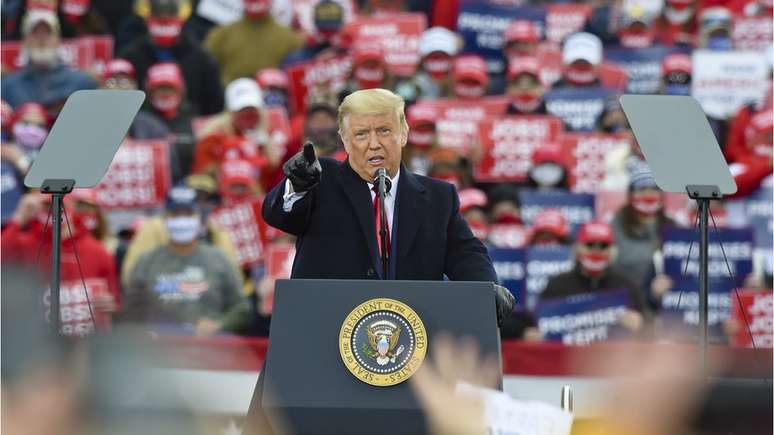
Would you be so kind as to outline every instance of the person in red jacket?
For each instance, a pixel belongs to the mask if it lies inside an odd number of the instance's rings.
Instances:
[[[62,333],[71,336],[83,336],[94,332],[94,326],[99,331],[110,330],[112,314],[118,310],[120,302],[120,294],[113,257],[88,230],[83,216],[74,210],[74,204],[66,198],[65,205],[68,219],[63,222],[61,258],[60,312]],[[12,220],[2,232],[1,250],[3,261],[36,268],[47,280],[50,273],[52,244],[51,237],[51,222],[47,215],[49,198],[38,193],[31,193],[23,197]],[[45,288],[43,297],[47,318],[49,314],[50,292]]]
[[[772,174],[772,128],[774,128],[774,115],[770,106],[750,115],[751,107],[744,107],[740,110],[739,118],[734,121],[731,128],[731,135],[725,149],[725,154],[738,188],[735,197],[745,196],[753,192],[760,186],[762,181]]]

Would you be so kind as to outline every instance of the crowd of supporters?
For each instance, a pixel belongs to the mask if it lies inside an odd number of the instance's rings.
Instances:
[[[634,0],[555,2],[532,0],[233,0],[2,0],[2,260],[36,266],[46,275],[50,257],[50,197],[24,188],[22,180],[71,92],[84,89],[142,89],[147,97],[103,183],[93,189],[79,189],[67,196],[62,265],[62,321],[67,334],[82,335],[120,321],[139,321],[162,332],[207,335],[226,333],[266,335],[269,329],[275,279],[288,277],[293,257],[293,237],[265,225],[260,214],[262,196],[283,178],[282,164],[310,140],[320,156],[347,159],[338,133],[337,106],[354,89],[387,88],[404,97],[410,132],[403,162],[411,171],[455,183],[460,197],[460,211],[490,252],[502,283],[517,296],[517,309],[502,330],[503,338],[588,342],[608,336],[573,335],[551,320],[597,308],[617,308],[615,322],[628,338],[664,337],[670,313],[681,323],[695,306],[672,306],[672,294],[696,292],[695,273],[687,256],[661,249],[667,241],[680,248],[695,221],[696,211],[686,196],[660,191],[617,99],[623,93],[693,94],[699,98],[739,188],[734,197],[712,203],[713,216],[725,238],[746,248],[746,253],[728,256],[737,275],[727,280],[724,269],[715,275],[722,284],[716,310],[717,340],[725,341],[744,327],[730,316],[730,290],[740,287],[769,292],[772,286],[771,225],[772,123],[771,74],[772,2],[763,0]],[[719,91],[716,82],[726,77],[705,71],[749,67],[747,81],[728,79]]]

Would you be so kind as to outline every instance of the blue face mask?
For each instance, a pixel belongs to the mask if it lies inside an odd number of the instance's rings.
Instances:
[[[267,107],[285,107],[287,102],[287,98],[284,92],[272,90],[268,90],[264,92],[263,100]]]
[[[731,39],[728,37],[710,37],[707,42],[707,48],[712,50],[723,51],[731,50],[733,47]]]
[[[664,93],[665,95],[669,95],[686,96],[690,95],[690,85],[680,84],[669,84],[665,86]]]

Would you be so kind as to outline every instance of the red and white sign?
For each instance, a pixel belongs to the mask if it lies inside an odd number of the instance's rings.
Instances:
[[[114,43],[113,38],[109,36],[91,36],[64,40],[62,41],[59,50],[60,59],[69,66],[98,74],[102,74],[107,61],[113,59]],[[2,61],[3,72],[12,72],[25,65],[27,61],[21,42],[16,41],[4,42],[0,48],[0,57]]]
[[[774,23],[770,16],[751,17],[741,16],[736,16],[734,20],[732,36],[734,48],[738,50],[750,50],[757,51],[770,50],[774,33]]]
[[[155,140],[131,141],[127,140],[119,148],[103,180],[97,187],[97,200],[102,207],[109,208],[146,208],[158,206],[164,201],[171,182],[169,155],[169,143],[165,140]]]
[[[481,158],[474,168],[474,176],[477,181],[486,182],[503,182],[508,181],[519,182],[525,179],[532,164],[532,155],[535,149],[545,143],[558,140],[563,131],[563,124],[559,118],[548,115],[530,115],[526,116],[510,116],[485,119],[478,124],[478,136],[481,146]]]
[[[505,113],[508,103],[508,99],[504,97],[486,97],[473,101],[469,101],[453,98],[433,100],[420,100],[422,105],[432,106],[438,112],[438,120],[436,124],[436,134],[439,147],[455,149],[465,156],[471,147],[478,141],[478,122],[487,118],[500,116]]]
[[[493,224],[490,228],[488,239],[495,247],[502,248],[521,248],[526,245],[529,234],[529,229],[523,225],[517,224]]]
[[[731,345],[741,347],[752,347],[753,339],[756,348],[772,348],[774,344],[774,294],[771,289],[765,290],[756,290],[747,289],[738,291],[739,298],[732,298],[732,318],[737,327],[736,333],[730,337]],[[746,325],[749,324],[749,332]]]
[[[289,81],[292,109],[292,113],[304,113],[309,95],[327,94],[331,93],[335,95],[343,89],[351,68],[351,60],[349,56],[321,59],[316,59],[291,65],[287,70]]]
[[[691,95],[697,99],[705,113],[712,118],[724,120],[736,114],[740,107],[753,101],[760,100],[769,89],[770,81],[768,74],[770,64],[766,60],[759,52],[728,51],[695,50],[692,54],[692,66]]]
[[[295,247],[293,244],[283,243],[277,244],[270,244],[266,250],[266,273],[268,277],[276,279],[286,279],[290,278],[295,255]]]
[[[384,50],[385,60],[392,73],[399,76],[407,77],[413,75],[419,60],[419,41],[422,33],[427,27],[426,15],[418,13],[402,13],[379,17],[360,17],[348,24],[352,31],[354,44],[369,44],[373,43],[380,44]]]
[[[566,3],[564,4],[549,4],[546,10],[546,39],[556,43],[560,43],[569,35],[581,31],[585,25],[592,12],[591,5]]]
[[[257,265],[264,260],[263,256],[265,235],[265,224],[261,216],[261,200],[256,199],[252,201],[222,206],[211,213],[210,218],[218,227],[226,231],[229,235],[236,248],[237,262],[241,267]]]
[[[94,324],[99,331],[107,331],[111,325],[111,318],[108,313],[97,310],[95,306],[95,299],[112,297],[106,280],[102,278],[86,278],[83,282],[79,280],[63,280],[60,285],[60,316],[62,332],[64,335],[81,337],[94,333]],[[47,288],[44,294],[43,302],[46,318],[50,316],[50,292]],[[84,281],[88,297],[84,290]],[[92,312],[94,317],[94,322],[92,322]],[[87,301],[91,302],[91,309]]]
[[[606,155],[615,148],[623,146],[630,147],[632,138],[628,135],[599,133],[566,133],[561,140],[570,164],[570,180],[572,191],[582,193],[595,193],[600,190],[605,176],[605,163]]]

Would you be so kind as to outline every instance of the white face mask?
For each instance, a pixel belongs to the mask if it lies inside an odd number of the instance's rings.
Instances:
[[[532,179],[541,187],[554,187],[560,182],[564,174],[564,170],[560,165],[553,163],[543,163],[533,168],[530,174]]]
[[[46,47],[44,48],[28,48],[27,53],[30,63],[43,67],[50,67],[54,65],[58,62],[58,47]]]
[[[201,226],[200,216],[196,215],[190,216],[182,216],[166,218],[166,226],[171,240],[178,244],[186,244],[192,242],[199,234]]]
[[[693,8],[689,7],[681,9],[675,9],[667,6],[664,10],[664,14],[668,21],[673,24],[683,24],[689,21],[692,17],[694,12]]]

